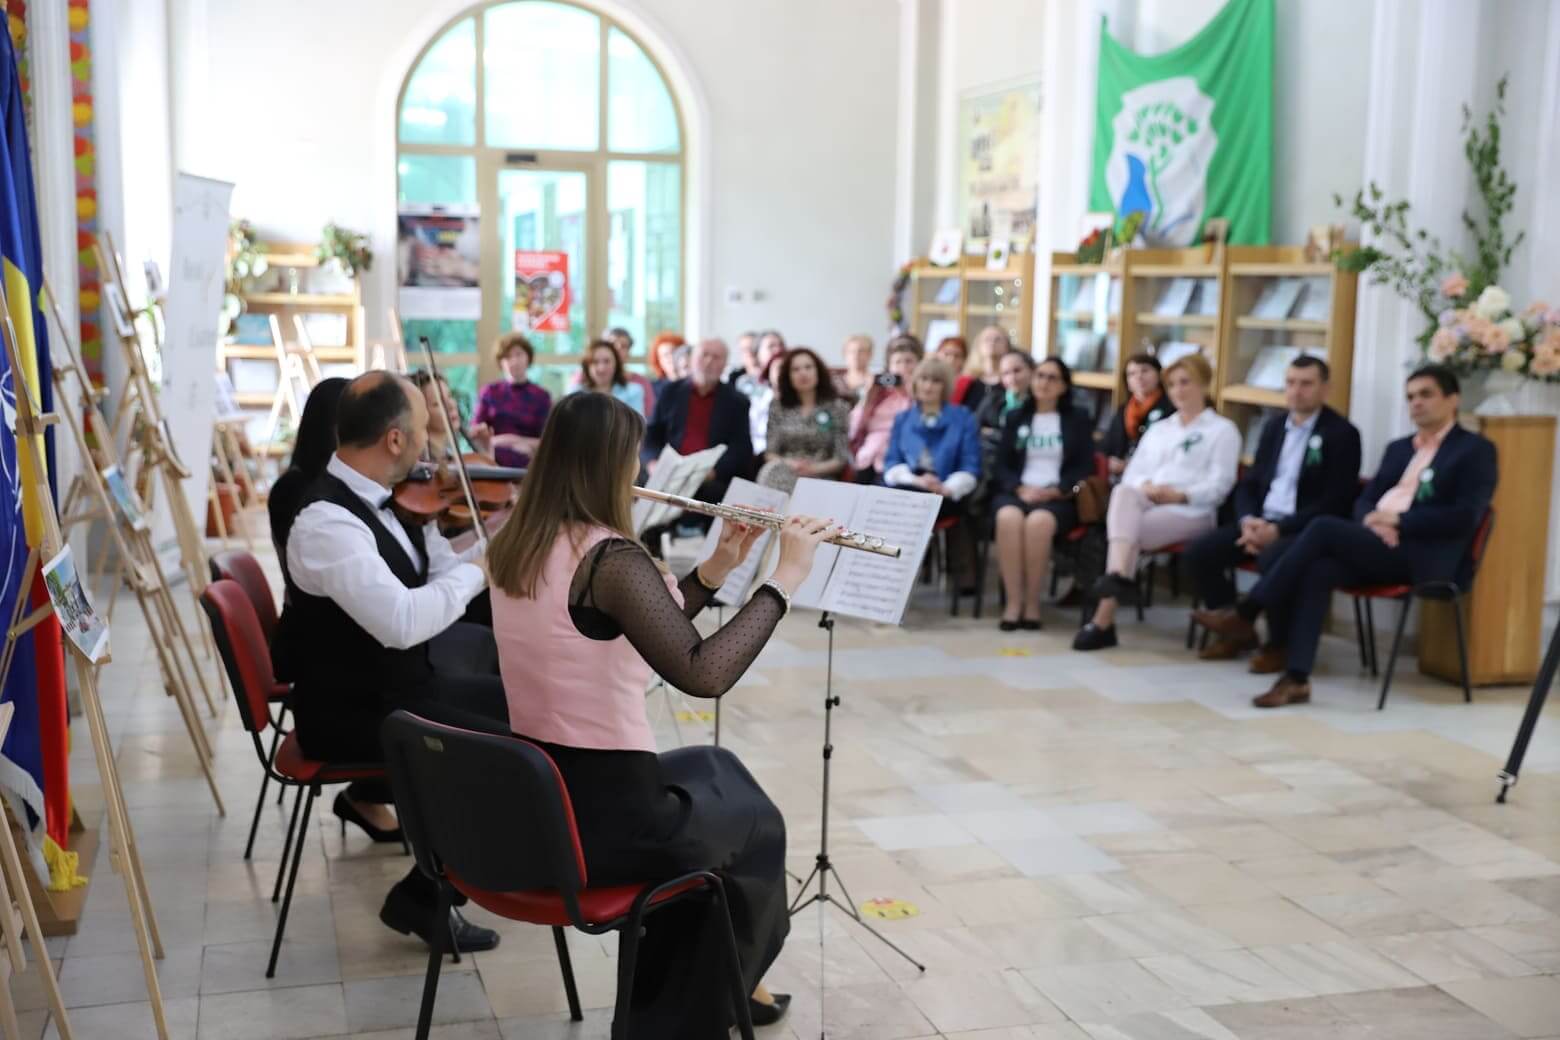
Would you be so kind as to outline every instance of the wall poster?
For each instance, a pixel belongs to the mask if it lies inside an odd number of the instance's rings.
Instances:
[[[476,205],[424,205],[402,204],[398,216],[397,256],[400,316],[404,319],[479,320],[481,313],[479,216]]]
[[[989,88],[961,97],[959,115],[959,207],[967,248],[977,244],[980,252],[985,253],[985,241],[995,234],[1012,239],[1016,247],[1033,241],[1037,214],[1041,93],[1039,79],[1024,81],[993,91]]]

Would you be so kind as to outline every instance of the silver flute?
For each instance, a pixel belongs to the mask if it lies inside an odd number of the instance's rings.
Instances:
[[[749,525],[766,527],[777,530],[789,519],[783,515],[747,507],[709,503],[652,489],[636,486],[632,490],[636,497],[675,506],[684,510]],[[864,551],[892,558],[898,558],[902,555],[900,547],[888,544],[880,537],[849,531],[843,531],[825,541],[836,546]]]

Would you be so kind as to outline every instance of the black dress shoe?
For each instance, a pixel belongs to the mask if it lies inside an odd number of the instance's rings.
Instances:
[[[1078,631],[1072,644],[1072,649],[1080,651],[1090,651],[1107,648],[1116,647],[1118,643],[1115,626],[1100,627],[1089,621]]]
[[[1038,619],[1022,619],[1018,622],[1018,626],[1021,630],[1028,631],[1038,631],[1042,629],[1042,621]]]
[[[772,995],[772,1003],[766,1004],[758,1002],[750,997],[749,1002],[750,1017],[753,1025],[757,1027],[768,1026],[779,1022],[785,1015],[791,1001],[791,994],[775,993]]]
[[[431,947],[435,945],[430,933],[435,924],[429,908],[406,897],[398,887],[388,895],[380,913],[380,919],[386,926],[402,934],[415,934]],[[497,932],[466,921],[457,909],[451,908],[446,927],[448,932],[439,939],[438,946],[448,952],[451,935],[455,939],[455,950],[460,953],[486,952],[497,947],[500,938]]]
[[[1012,620],[1002,619],[999,623],[998,627],[1001,632],[1013,632],[1019,630],[1021,626],[1021,622]]]
[[[402,830],[398,827],[392,830],[387,830],[376,826],[367,820],[346,796],[345,792],[339,792],[333,802],[333,813],[340,819],[342,836],[344,837],[347,822],[351,822],[361,829],[376,843],[401,843],[403,839]]]
[[[1108,573],[1101,576],[1094,588],[1095,598],[1113,598],[1121,605],[1135,606],[1138,601],[1138,588],[1135,580],[1119,574]]]

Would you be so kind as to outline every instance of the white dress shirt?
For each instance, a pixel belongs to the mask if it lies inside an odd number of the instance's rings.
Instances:
[[[1262,518],[1269,520],[1279,520],[1292,515],[1296,510],[1298,486],[1306,450],[1321,413],[1317,411],[1304,424],[1297,426],[1292,416],[1286,417],[1284,438],[1269,489],[1262,505]]]
[[[374,533],[355,514],[332,502],[316,501],[301,511],[289,533],[286,550],[289,575],[301,592],[333,600],[354,621],[387,648],[405,649],[422,643],[448,628],[486,584],[484,570],[470,562],[481,549],[476,545],[458,555],[432,523],[423,531],[428,554],[428,581],[418,589],[405,586],[380,555]],[[345,483],[379,518],[416,567],[423,560],[388,503],[391,490],[332,456],[325,470]]]
[[[1189,516],[1214,515],[1234,486],[1241,447],[1241,436],[1233,421],[1219,415],[1211,408],[1206,408],[1187,424],[1178,413],[1153,424],[1143,433],[1122,477],[1123,485],[1138,486],[1148,483],[1172,487],[1186,495],[1189,502],[1157,507],[1177,510]]]

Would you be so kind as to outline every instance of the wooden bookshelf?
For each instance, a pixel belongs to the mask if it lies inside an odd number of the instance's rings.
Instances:
[[[1263,410],[1284,408],[1282,380],[1288,357],[1297,351],[1324,357],[1331,373],[1328,404],[1346,416],[1350,406],[1357,274],[1340,270],[1332,262],[1307,260],[1301,246],[1229,246],[1225,251],[1225,276],[1221,304],[1221,356],[1216,369],[1216,398],[1220,411],[1247,431],[1264,415]],[[1298,296],[1285,303],[1280,292],[1286,284],[1291,291],[1301,286]]]
[[[1074,386],[1092,393],[1095,414],[1118,407],[1122,395],[1124,355],[1120,348],[1121,302],[1125,262],[1120,252],[1098,264],[1079,263],[1075,253],[1051,253],[1048,356],[1062,357],[1073,371]]]
[[[987,270],[984,257],[966,256],[957,264],[941,268],[922,258],[912,266],[909,289],[909,327],[930,353],[936,349],[937,343],[947,333],[929,334],[935,321],[955,322],[957,333],[973,347],[975,336],[989,324],[1004,328],[1015,345],[1028,342],[1033,324],[1033,303],[1034,253],[1011,254],[1008,265],[1002,270]]]
[[[1218,382],[1221,362],[1225,250],[1212,244],[1184,249],[1138,249],[1126,251],[1123,285],[1121,347],[1123,357],[1142,352],[1162,355],[1172,343],[1195,343],[1215,371],[1215,386]],[[1189,283],[1191,291],[1179,302],[1173,299],[1178,289],[1184,293]],[[1118,390],[1118,401],[1125,398],[1124,384]],[[1211,293],[1215,297],[1210,308],[1208,302]]]

